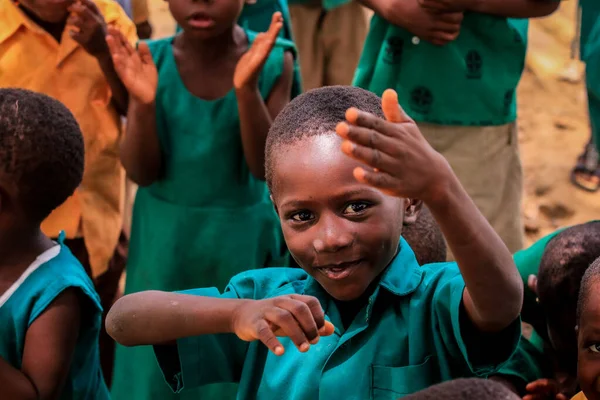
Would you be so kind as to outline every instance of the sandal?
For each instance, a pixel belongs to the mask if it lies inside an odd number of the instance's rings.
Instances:
[[[586,145],[584,152],[578,158],[577,163],[571,173],[570,180],[573,185],[585,191],[593,193],[597,192],[600,188],[600,174],[599,155],[594,145],[591,142]]]

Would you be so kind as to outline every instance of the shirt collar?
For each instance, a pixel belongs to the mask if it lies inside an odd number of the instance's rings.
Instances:
[[[378,286],[399,297],[405,296],[415,291],[422,281],[422,271],[410,246],[403,237],[401,239],[397,254],[383,273],[379,281]],[[324,300],[330,297],[316,280],[309,275],[304,288],[304,294],[315,296],[320,300]]]

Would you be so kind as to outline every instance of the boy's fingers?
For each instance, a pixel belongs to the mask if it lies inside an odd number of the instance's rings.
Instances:
[[[82,4],[88,8],[95,14],[100,14],[100,12],[98,8],[94,2],[90,0],[80,0]]]
[[[369,113],[359,110],[355,108],[349,108],[346,113],[346,118],[349,123],[356,126],[360,126],[366,128],[374,130],[387,136],[394,137],[396,136],[397,129],[394,125],[390,125],[387,121],[379,117]]]
[[[283,25],[283,18],[281,12],[275,12],[272,17],[271,23],[268,32],[268,36],[274,40],[278,35]]]
[[[285,352],[283,347],[271,329],[268,323],[263,320],[258,323],[257,329],[257,338],[268,348],[276,355],[280,356]]]
[[[138,45],[138,52],[143,63],[146,64],[153,64],[153,60],[151,52],[147,43],[141,41]]]
[[[290,298],[300,301],[306,304],[311,312],[312,316],[317,328],[322,328],[325,324],[325,317],[324,312],[320,303],[315,297],[303,295],[297,295],[295,294],[290,296]]]
[[[397,163],[396,159],[388,155],[377,149],[374,149],[348,141],[344,141],[341,146],[342,152],[352,158],[378,170],[389,171],[393,169]]]
[[[306,338],[310,343],[318,338],[318,328],[311,311],[309,307],[306,303],[290,298],[282,298],[276,302],[277,306],[287,311],[294,317],[301,328]]]
[[[325,323],[323,327],[319,329],[319,335],[322,336],[328,336],[332,335],[335,331],[335,326],[329,321],[325,321]]]
[[[300,327],[299,323],[289,311],[281,308],[272,308],[265,313],[265,318],[271,323],[279,328],[285,336],[289,337],[299,350],[302,352],[308,351],[310,346],[307,338],[303,331]]]
[[[408,115],[404,111],[400,105],[398,100],[398,96],[396,92],[392,89],[387,89],[382,96],[382,109],[385,116],[388,121],[393,123],[397,123],[410,122],[412,121]]]
[[[355,178],[359,182],[367,184],[378,189],[383,192],[387,194],[394,194],[394,189],[396,189],[400,186],[398,180],[386,173],[378,171],[376,172],[372,171],[368,171],[360,167],[354,168],[353,174]]]
[[[374,130],[357,126],[350,125],[343,122],[336,125],[336,133],[341,137],[359,145],[378,150],[393,157],[398,156],[398,152],[397,149],[399,144],[393,139]]]

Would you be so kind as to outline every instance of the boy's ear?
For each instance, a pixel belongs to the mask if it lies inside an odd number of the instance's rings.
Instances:
[[[423,204],[421,200],[414,199],[410,199],[406,198],[404,201],[404,216],[403,225],[411,225],[415,223],[417,219]]]

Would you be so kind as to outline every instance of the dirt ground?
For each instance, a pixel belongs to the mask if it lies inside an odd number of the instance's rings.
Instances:
[[[560,9],[554,16],[531,22],[527,66],[519,88],[519,131],[525,180],[525,194],[523,205],[529,243],[561,226],[565,226],[600,218],[600,194],[589,194],[573,187],[569,180],[570,171],[589,136],[585,91],[582,82],[571,83],[560,79],[570,61],[570,43],[575,33],[575,2],[564,2]],[[174,25],[165,2],[161,0],[150,0],[151,18],[156,37],[171,35],[174,31]],[[581,64],[576,64],[578,70],[582,69]]]

